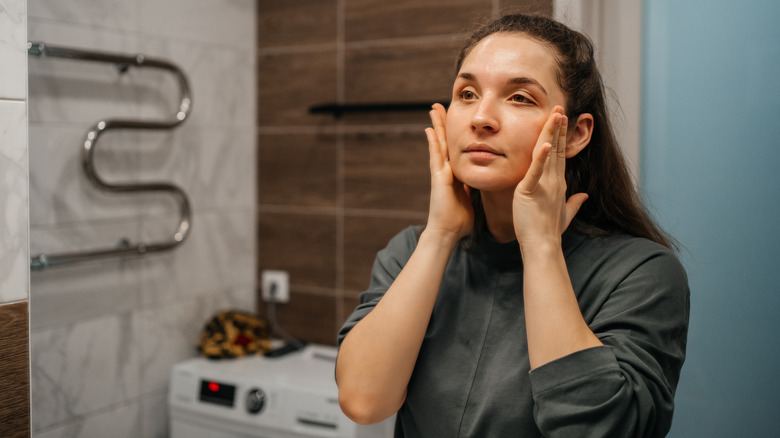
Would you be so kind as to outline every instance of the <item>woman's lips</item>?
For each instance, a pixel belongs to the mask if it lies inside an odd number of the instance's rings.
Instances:
[[[475,143],[468,146],[464,151],[469,157],[471,159],[475,161],[487,161],[495,159],[505,155],[500,153],[496,150],[489,146],[485,144],[479,144]]]

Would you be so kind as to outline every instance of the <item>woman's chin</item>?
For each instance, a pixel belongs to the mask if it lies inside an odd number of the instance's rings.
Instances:
[[[463,175],[454,174],[456,178],[471,188],[479,190],[482,192],[499,192],[503,191],[514,190],[519,182],[509,180],[505,178],[496,178],[495,176],[485,175],[476,175],[467,173]]]

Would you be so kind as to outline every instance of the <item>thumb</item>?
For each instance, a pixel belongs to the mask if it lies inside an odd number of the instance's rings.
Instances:
[[[588,195],[585,193],[578,193],[571,196],[567,201],[565,205],[565,212],[566,216],[565,221],[565,227],[567,228],[581,207],[588,198]]]

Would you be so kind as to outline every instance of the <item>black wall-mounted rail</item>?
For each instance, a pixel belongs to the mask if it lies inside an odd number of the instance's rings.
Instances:
[[[311,106],[308,113],[315,114],[331,114],[335,117],[340,117],[344,114],[349,113],[382,112],[398,112],[430,110],[432,106],[435,102],[408,102],[404,103],[373,103],[351,104],[326,104]],[[446,107],[449,103],[444,103]]]

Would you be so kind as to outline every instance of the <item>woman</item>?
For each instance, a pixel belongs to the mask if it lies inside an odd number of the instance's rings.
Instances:
[[[340,350],[336,370],[340,404],[347,415],[358,423],[376,423],[398,411],[395,436],[416,437],[596,436],[601,437],[665,436],[671,425],[674,392],[684,358],[689,306],[687,279],[664,234],[650,221],[632,186],[609,123],[601,81],[588,38],[547,18],[516,15],[501,18],[478,31],[461,53],[449,110],[437,104],[431,112],[433,128],[427,128],[432,184],[428,223],[422,231],[411,227],[397,236],[376,256],[371,285],[339,334]]]

